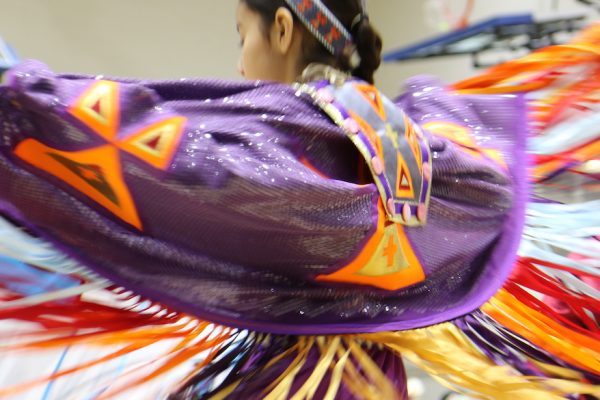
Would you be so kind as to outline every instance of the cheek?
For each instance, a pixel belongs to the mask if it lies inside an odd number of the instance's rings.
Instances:
[[[252,69],[252,63],[255,57],[254,56],[253,44],[249,41],[246,41],[242,49],[241,58],[243,66],[245,71],[248,71],[249,68]]]
[[[269,57],[269,49],[261,38],[251,37],[253,38],[247,38],[242,49],[241,58],[241,65],[243,69],[245,78],[253,80],[260,79],[270,79],[270,70],[268,61]]]
[[[255,41],[251,40],[247,40],[242,51],[242,63],[246,78],[251,79],[257,79],[256,76],[259,71],[259,60],[262,58],[257,48]]]

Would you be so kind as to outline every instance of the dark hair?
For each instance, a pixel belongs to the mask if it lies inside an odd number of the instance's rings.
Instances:
[[[368,18],[362,18],[356,27],[351,26],[357,15],[363,13],[361,0],[322,0],[323,2],[346,28],[352,34],[361,62],[357,68],[351,70],[349,58],[342,56],[337,59],[301,24],[304,31],[304,36],[310,40],[311,45],[303,47],[303,61],[305,65],[316,62],[327,64],[352,73],[353,75],[370,83],[374,83],[374,74],[381,64],[382,40],[378,33],[369,22]],[[260,14],[264,24],[267,29],[273,24],[277,10],[281,7],[289,8],[284,0],[239,0],[248,6],[248,8]],[[294,15],[295,21],[300,20]]]

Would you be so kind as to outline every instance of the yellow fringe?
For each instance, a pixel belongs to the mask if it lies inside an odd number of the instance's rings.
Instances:
[[[266,391],[268,393],[264,398],[264,400],[285,400],[287,399],[292,388],[295,377],[305,363],[312,347],[315,341],[315,337],[301,337],[299,340],[300,345],[297,357],[293,361],[280,377],[273,383],[273,390],[270,386]]]
[[[329,371],[331,378],[324,399],[329,400],[334,400],[338,394],[342,381],[356,397],[364,400],[398,399],[399,395],[392,384],[381,370],[363,349],[365,342],[357,336],[313,336],[299,338],[298,343],[264,368],[266,370],[283,357],[295,353],[296,357],[287,368],[264,392],[264,400],[284,400],[290,398],[294,400],[312,400]],[[296,392],[292,393],[295,378],[304,365],[310,352],[315,349],[319,349],[320,357],[310,376]],[[222,399],[225,393],[231,393],[240,382],[237,382],[214,397],[214,399]],[[347,362],[351,356],[360,367],[360,374],[352,362]]]
[[[341,337],[335,337],[330,340],[326,340],[323,336],[316,339],[321,351],[321,356],[316,365],[312,373],[301,388],[294,395],[290,400],[304,400],[302,399],[312,400],[319,386],[319,384],[323,379],[328,370],[331,366],[337,350],[340,345]]]
[[[441,383],[453,390],[475,398],[501,400],[523,399],[558,400],[575,393],[600,396],[600,387],[570,380],[574,375],[563,374],[566,379],[552,379],[522,376],[508,366],[498,366],[472,345],[468,338],[454,325],[447,323],[420,330],[401,332],[380,333],[360,335],[366,340],[378,343],[403,355]],[[555,367],[547,366],[549,371]]]
[[[337,336],[300,336],[294,345],[272,360],[263,369],[267,370],[286,357],[294,358],[289,367],[263,392],[265,400],[312,400],[326,377],[331,377],[324,400],[335,400],[342,384],[357,398],[369,400],[398,399],[400,395],[365,349],[373,345],[388,349],[407,358],[452,390],[477,398],[499,400],[525,399],[558,400],[575,393],[593,395],[600,398],[600,387],[584,383],[581,374],[571,370],[530,360],[538,368],[554,378],[546,378],[522,376],[509,366],[498,366],[477,349],[463,332],[453,324],[447,323],[420,330]],[[45,340],[23,346],[30,349],[61,347],[68,341],[72,343],[97,344],[109,346],[124,345],[121,349],[107,356],[45,378],[10,388],[0,389],[0,396],[24,392],[34,383],[40,384],[67,374],[76,372],[113,358],[142,349],[160,339],[177,337],[181,339],[164,353],[161,364],[144,377],[113,388],[104,394],[103,398],[109,398],[126,390],[129,385],[143,385],[202,352],[209,352],[207,359],[196,368],[196,373],[205,367],[234,334],[228,329],[199,322],[188,324],[179,323],[169,327],[153,327],[120,332],[115,335],[101,334],[94,338],[83,336]],[[573,357],[578,357],[579,352],[586,355],[593,365],[595,353],[588,349],[578,348],[567,338],[557,337],[557,332],[548,332],[549,337],[539,338],[542,333],[541,322],[549,323],[523,307],[512,307],[508,297],[501,294],[483,309],[500,311],[511,305],[510,317],[515,326],[534,329],[536,337],[527,337],[541,343],[565,343],[564,352],[570,351]],[[311,351],[318,351],[319,358],[309,377],[296,392],[292,391],[297,375],[305,366]],[[242,381],[237,381],[213,396],[213,400],[226,399]]]
[[[225,400],[229,395],[235,391],[241,382],[241,380],[238,380],[229,386],[212,396],[211,396],[209,400]]]
[[[336,364],[333,370],[332,374],[331,383],[325,396],[323,400],[334,400],[339,390],[341,383],[346,364],[350,355],[350,350],[347,350],[340,358]]]
[[[378,394],[379,392],[376,387],[366,380],[362,376],[356,369],[352,363],[347,363],[344,373],[344,382],[355,397],[367,399],[378,399]],[[338,350],[338,357],[345,353],[343,347]],[[346,352],[350,352],[349,348]]]

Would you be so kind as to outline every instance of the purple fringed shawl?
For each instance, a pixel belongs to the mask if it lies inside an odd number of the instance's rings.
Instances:
[[[0,92],[0,207],[2,215],[30,230],[113,282],[175,309],[220,324],[274,333],[317,334],[413,329],[453,319],[479,307],[502,285],[512,267],[521,232],[525,194],[524,109],[522,98],[511,96],[458,96],[427,79],[411,80],[407,93],[396,102],[415,121],[436,134],[427,134],[433,159],[433,183],[426,226],[405,228],[407,240],[422,264],[426,280],[408,287],[391,291],[367,285],[317,281],[315,277],[340,270],[358,255],[376,229],[379,193],[374,184],[364,184],[359,175],[360,154],[343,131],[316,106],[312,98],[281,84],[200,80],[161,81],[97,80],[92,77],[56,75],[39,63],[27,62],[12,70]],[[434,130],[442,124],[460,126],[472,133],[475,149],[442,137]],[[57,177],[56,170],[71,177],[67,180]]]

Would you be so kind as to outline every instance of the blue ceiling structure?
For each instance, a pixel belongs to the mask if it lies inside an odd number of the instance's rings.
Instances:
[[[493,51],[514,51],[522,49],[533,50],[557,43],[557,34],[565,32],[573,32],[582,28],[585,24],[586,15],[559,16],[542,20],[537,19],[531,14],[517,14],[494,17],[467,27],[402,48],[388,52],[384,56],[384,62],[398,62],[436,57],[468,54],[472,56],[474,67],[488,66],[479,63],[479,56],[483,53]]]

